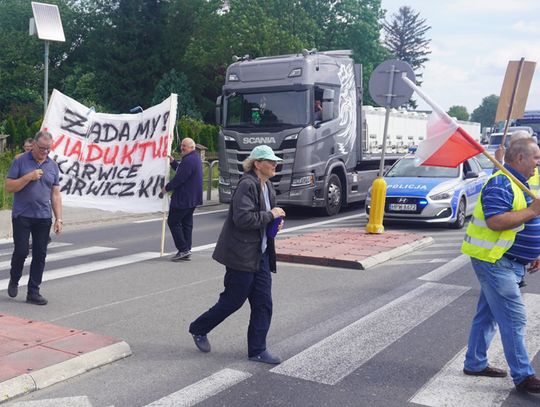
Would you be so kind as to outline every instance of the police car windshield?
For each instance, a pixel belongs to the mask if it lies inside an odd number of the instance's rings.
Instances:
[[[385,177],[409,177],[432,178],[455,178],[459,176],[459,167],[455,168],[438,167],[430,166],[420,166],[416,165],[414,157],[404,158],[400,160],[386,173]]]
[[[238,92],[235,93],[227,99],[227,115],[225,125],[228,128],[234,127],[241,128],[265,128],[274,127],[281,128],[288,127],[305,126],[308,122],[308,103],[309,99],[307,90],[302,90],[298,91],[286,91],[242,94]]]

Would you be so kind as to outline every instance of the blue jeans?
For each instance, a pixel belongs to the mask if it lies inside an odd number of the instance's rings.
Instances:
[[[495,263],[491,263],[472,258],[472,265],[481,286],[481,290],[476,313],[472,323],[464,365],[465,369],[473,371],[480,371],[487,367],[487,352],[498,324],[504,352],[514,383],[519,384],[527,377],[536,373],[531,366],[524,339],[526,322],[525,308],[518,285],[525,273],[525,266],[503,257]]]
[[[181,252],[190,251],[192,247],[193,216],[195,208],[186,208],[182,209],[170,207],[168,218],[168,224],[177,250]]]
[[[247,299],[250,304],[251,312],[248,330],[248,356],[253,357],[266,350],[266,339],[270,326],[272,314],[272,302],[271,289],[272,279],[269,264],[269,257],[267,253],[262,255],[259,271],[255,273],[236,270],[227,267],[224,282],[225,289],[220,295],[218,302],[211,308],[190,324],[189,332],[198,335],[205,335],[213,329],[234,312],[241,308]]]
[[[22,275],[24,264],[29,252],[29,237],[32,236],[32,259],[30,267],[28,286],[28,294],[38,294],[44,269],[49,235],[52,222],[50,218],[32,218],[20,216],[12,219],[13,230],[14,250],[11,260],[10,278],[12,282],[18,283]]]

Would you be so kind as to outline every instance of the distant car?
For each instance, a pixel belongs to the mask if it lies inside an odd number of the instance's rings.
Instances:
[[[446,223],[451,227],[459,229],[463,227],[467,216],[471,215],[482,187],[490,175],[482,169],[477,159],[473,157],[456,168],[449,168],[417,165],[414,156],[407,155],[396,162],[386,173],[384,177],[387,184],[386,200],[384,215],[384,220],[424,222],[429,223]],[[366,200],[366,211],[368,215],[371,208],[371,189]]]
[[[530,126],[512,126],[508,128],[505,142],[505,146],[508,147],[510,142],[512,133],[519,131],[524,131],[528,132],[532,137],[534,133],[533,130]],[[504,132],[498,132],[496,133],[492,133],[489,138],[489,148],[496,149],[501,143]]]
[[[490,174],[495,166],[493,162],[486,157],[483,153],[481,153],[475,156],[482,169]],[[493,150],[487,149],[487,152],[494,157],[495,155],[495,150]]]

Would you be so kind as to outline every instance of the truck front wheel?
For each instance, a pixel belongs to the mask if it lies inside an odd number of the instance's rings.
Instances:
[[[331,174],[328,179],[325,189],[325,205],[323,209],[325,215],[330,216],[336,215],[340,211],[342,204],[342,188],[340,178],[335,174]]]

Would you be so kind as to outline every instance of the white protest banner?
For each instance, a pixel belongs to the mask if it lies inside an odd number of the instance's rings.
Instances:
[[[161,103],[137,114],[109,114],[99,113],[54,90],[41,128],[53,134],[54,141],[50,155],[58,164],[60,171],[60,186],[63,203],[67,206],[138,213],[157,212],[163,209],[162,188],[165,184],[172,139],[177,106],[177,95],[173,94]]]

